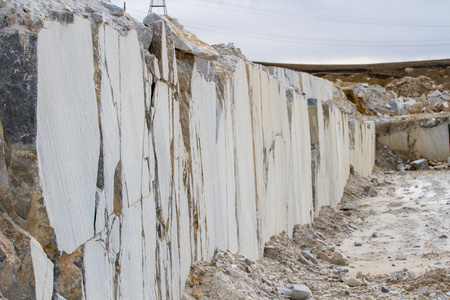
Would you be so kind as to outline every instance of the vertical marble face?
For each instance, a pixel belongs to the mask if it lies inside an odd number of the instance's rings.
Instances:
[[[270,236],[285,231],[291,235],[294,225],[311,223],[315,213],[324,205],[335,206],[341,198],[351,165],[362,175],[370,174],[374,161],[375,125],[352,119],[327,101],[335,97],[335,88],[331,82],[305,74],[278,68],[264,69],[229,53],[209,62],[177,50],[173,37],[166,36],[164,23],[155,26],[149,50],[141,48],[136,30],[123,35],[104,23],[94,23],[76,16],[72,24],[48,21],[37,35],[35,85],[30,111],[37,122],[26,123],[23,129],[32,135],[26,144],[36,148],[38,167],[36,176],[51,231],[55,258],[41,242],[42,238],[33,241],[30,254],[33,258],[36,292],[46,298],[52,287],[49,272],[56,263],[63,273],[71,270],[59,261],[58,255],[77,257],[80,292],[88,299],[179,299],[193,260],[212,260],[216,249],[227,249],[257,260]],[[4,126],[5,134],[13,143],[19,136]],[[7,177],[2,177],[1,186],[8,186]],[[2,164],[0,170],[7,170],[8,164]]]

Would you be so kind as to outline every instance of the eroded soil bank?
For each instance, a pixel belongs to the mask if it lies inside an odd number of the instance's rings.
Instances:
[[[306,285],[311,291],[311,299],[334,299],[344,297],[355,299],[450,299],[450,183],[450,170],[408,171],[404,176],[397,172],[386,172],[378,169],[368,178],[350,177],[343,200],[337,210],[324,207],[312,227],[297,226],[292,239],[283,234],[274,237],[266,244],[264,256],[257,261],[251,261],[239,254],[227,252],[218,252],[212,263],[196,263],[192,268],[186,287],[184,299],[291,299],[289,287],[295,284]]]

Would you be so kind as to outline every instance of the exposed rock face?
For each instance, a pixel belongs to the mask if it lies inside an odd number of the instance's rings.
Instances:
[[[184,29],[182,25],[178,23],[177,19],[171,19],[167,16],[158,15],[154,13],[150,13],[143,21],[144,24],[150,27],[159,22],[163,22],[165,26],[165,30],[168,36],[172,37],[174,41],[174,45],[176,49],[188,53],[192,54],[200,58],[207,60],[213,60],[217,59],[218,55],[214,48],[204,42],[200,40],[192,33]]]
[[[20,142],[24,144],[29,144],[34,142],[36,137],[36,112],[37,90],[37,35],[29,31],[16,28],[8,28],[2,30],[0,34],[0,67],[0,104],[2,108],[0,112],[4,134],[6,139],[12,143]]]
[[[368,176],[374,164],[375,127],[373,123],[353,119],[328,100],[345,97],[331,82],[305,74],[277,68],[266,69],[248,62],[233,46],[206,47],[165,17],[145,29],[106,3],[81,10],[89,15],[85,19],[71,11],[72,18],[61,17],[65,10],[57,10],[37,33],[8,27],[0,32],[2,53],[10,55],[1,58],[0,111],[3,133],[0,138],[0,208],[2,213],[9,216],[1,230],[21,233],[6,236],[1,245],[6,269],[19,269],[14,279],[2,271],[0,291],[4,297],[21,288],[26,298],[85,299],[179,299],[193,260],[210,261],[216,249],[226,249],[244,254],[252,260],[263,254],[264,244],[273,235],[285,231],[291,235],[295,225],[310,223],[322,205],[336,206],[340,199],[352,165],[355,172]],[[113,24],[103,23],[97,12],[111,11],[104,19],[114,20]],[[15,244],[22,245],[25,250],[15,254]]]
[[[0,216],[0,262],[1,270],[0,274],[1,294],[8,299],[50,299],[53,292],[53,264],[47,257],[39,243],[26,232],[19,228],[7,217]]]
[[[411,118],[403,120],[399,119],[382,121],[377,123],[377,140],[384,145],[408,154],[418,153],[424,157],[431,159],[447,159],[450,155],[450,125],[449,116],[439,116],[431,119],[424,116],[423,117]]]

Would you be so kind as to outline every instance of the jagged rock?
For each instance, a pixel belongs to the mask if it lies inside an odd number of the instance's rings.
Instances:
[[[378,193],[375,187],[371,186],[366,186],[364,190],[364,193],[369,196],[371,197],[375,197],[378,196]]]
[[[75,251],[71,254],[67,254],[65,253],[59,257],[55,261],[55,270],[54,287],[55,291],[66,299],[82,299],[83,271],[84,267],[83,262],[83,251],[84,247],[82,246]]]
[[[278,249],[277,249],[272,245],[266,245],[264,248],[264,256],[267,257],[276,257],[279,253]]]
[[[100,1],[101,6],[102,5],[110,11],[112,15],[119,17],[120,17],[124,16],[124,12],[123,8],[117,6],[110,3],[104,2],[106,1]]]
[[[440,103],[436,103],[433,107],[433,110],[436,112],[450,112],[450,106],[448,102],[438,102]]]
[[[0,30],[7,26],[7,22],[6,17],[2,14],[0,14]]]
[[[26,144],[30,144],[34,142],[36,137],[36,114],[37,92],[37,35],[26,30],[15,28],[4,29],[0,34],[0,70],[0,116],[6,141],[11,143],[20,142]]]
[[[286,288],[282,287],[277,287],[277,291],[281,294],[287,296],[291,296],[293,292],[293,290],[291,289]]]
[[[338,292],[338,296],[343,297],[350,296],[351,293],[349,289],[343,289]]]
[[[302,263],[306,265],[313,266],[314,266],[314,263],[311,261],[305,258],[304,256],[300,254],[299,257],[298,261],[299,260]]]
[[[345,282],[347,279],[346,272],[339,272],[339,273],[338,277],[340,282]]]
[[[96,23],[102,23],[104,21],[104,17],[103,13],[93,13],[92,16],[92,20]]]
[[[405,167],[402,166],[400,169],[400,175],[404,175],[402,176],[406,175]]]
[[[153,37],[149,49],[151,54],[156,58],[156,62],[158,62],[159,67],[158,67],[161,78],[165,80],[169,80],[169,68],[168,49],[165,28],[163,21],[157,22],[152,24]]]
[[[295,284],[296,285],[293,285],[289,288],[292,290],[292,294],[290,297],[290,299],[297,300],[301,300],[308,299],[312,296],[312,292],[311,291],[307,286],[303,285],[299,285]]]
[[[331,263],[336,264],[334,265],[338,265],[347,266],[349,263],[349,261],[347,257],[343,254],[338,251],[335,251],[331,259]]]
[[[50,299],[53,292],[53,265],[47,257],[39,243],[26,232],[16,226],[10,219],[0,216],[0,290],[2,297],[9,299]]]
[[[84,8],[86,12],[91,13],[96,13],[97,11],[97,9],[93,7],[89,6],[85,6]]]
[[[352,287],[356,287],[362,285],[362,281],[359,280],[354,278],[350,278],[345,282],[348,286]]]
[[[163,21],[165,25],[166,32],[169,36],[173,38],[175,48],[182,51],[192,54],[200,58],[207,60],[213,60],[217,59],[218,55],[216,51],[209,45],[202,41],[198,39],[196,35],[188,31],[181,26],[175,19],[171,19],[165,16],[158,15],[154,13],[150,13],[143,21],[144,24],[150,27],[156,22]]]
[[[434,118],[432,118],[426,122],[422,127],[426,128],[430,128],[434,127],[438,124],[436,119]]]
[[[304,257],[308,260],[312,262],[313,264],[317,265],[318,263],[318,262],[311,253],[311,252],[307,250],[303,250],[302,253],[303,257]]]
[[[63,12],[55,10],[51,12],[52,16],[56,18],[59,22],[71,24],[74,22],[74,13],[65,11]]]
[[[138,36],[138,38],[141,45],[144,49],[148,50],[152,41],[153,35],[153,31],[148,27],[141,27],[137,30]]]
[[[428,163],[426,159],[418,159],[420,160],[413,161],[411,164],[411,169],[414,170],[428,170],[429,168]]]
[[[329,259],[328,255],[321,251],[319,251],[317,255],[317,259],[321,259],[326,261],[330,261],[330,257]]]
[[[341,205],[341,210],[356,210],[360,207],[356,204],[350,203],[351,202],[346,202]]]

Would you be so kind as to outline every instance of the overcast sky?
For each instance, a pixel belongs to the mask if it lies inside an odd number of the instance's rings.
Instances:
[[[186,28],[194,33],[201,39],[210,44],[233,42],[250,60],[271,62],[329,64],[334,63],[344,63],[348,64],[405,61],[439,59],[450,58],[450,0],[285,0],[166,0],[168,14],[178,19]],[[151,0],[126,0],[128,12],[140,21],[146,16]],[[116,5],[123,6],[124,0],[111,0]]]

